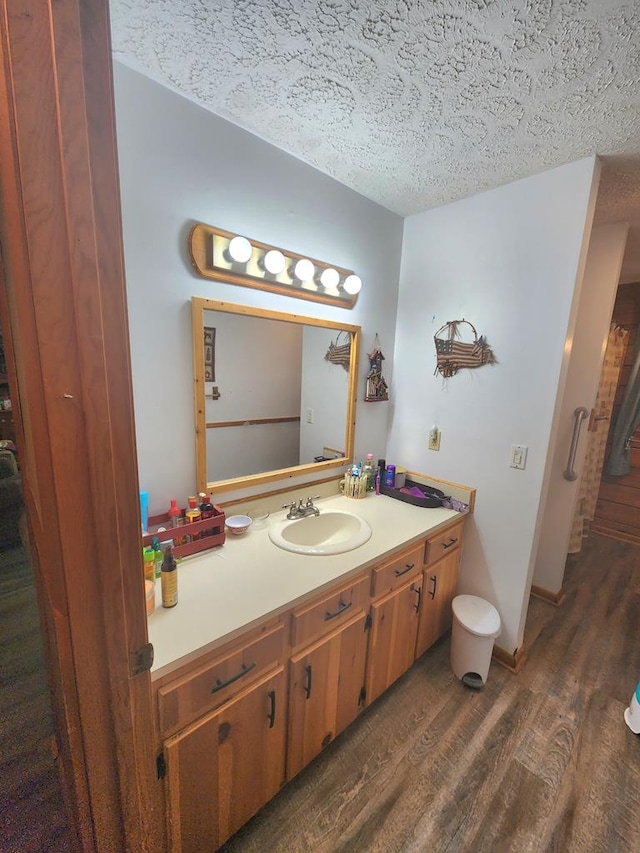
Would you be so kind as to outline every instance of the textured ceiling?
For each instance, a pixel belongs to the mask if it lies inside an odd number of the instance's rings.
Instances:
[[[319,0],[110,0],[115,57],[305,161],[398,214],[410,214],[596,153],[603,156],[605,167],[597,214],[599,222],[629,219],[633,227],[623,271],[624,281],[640,280],[640,1],[632,0]]]

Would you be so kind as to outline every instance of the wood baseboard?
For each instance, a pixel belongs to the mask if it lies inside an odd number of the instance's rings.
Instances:
[[[591,528],[591,533],[596,533],[600,535],[620,541],[629,542],[636,545],[640,544],[640,535],[625,531],[615,529],[607,527],[601,524],[592,523]]]
[[[512,654],[499,647],[494,645],[492,659],[516,675],[520,671],[526,659],[526,655],[523,647],[516,649]]]
[[[545,588],[534,585],[531,586],[530,595],[531,595],[552,605],[552,606],[559,607],[565,602],[566,594],[562,588],[558,592],[553,592]]]

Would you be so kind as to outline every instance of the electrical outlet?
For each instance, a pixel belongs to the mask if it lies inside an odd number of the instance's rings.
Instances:
[[[306,421],[309,425],[314,423],[314,412],[313,408],[307,408],[306,415]]]
[[[440,447],[441,432],[435,425],[430,431],[428,439],[428,447],[430,450],[439,451]]]

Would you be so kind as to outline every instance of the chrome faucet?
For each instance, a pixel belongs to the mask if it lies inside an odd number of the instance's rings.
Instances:
[[[308,515],[312,515],[319,516],[320,512],[319,508],[313,504],[313,499],[319,499],[320,495],[306,497],[306,503],[304,503],[302,498],[289,504],[285,504],[282,508],[287,508],[288,512],[286,517],[291,520],[305,517]]]

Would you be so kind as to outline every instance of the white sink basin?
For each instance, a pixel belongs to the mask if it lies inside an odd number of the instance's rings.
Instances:
[[[372,532],[368,523],[359,517],[348,512],[334,511],[321,512],[319,516],[311,515],[301,519],[285,520],[273,526],[269,531],[269,537],[276,546],[291,552],[309,555],[333,555],[353,550],[368,541]]]

